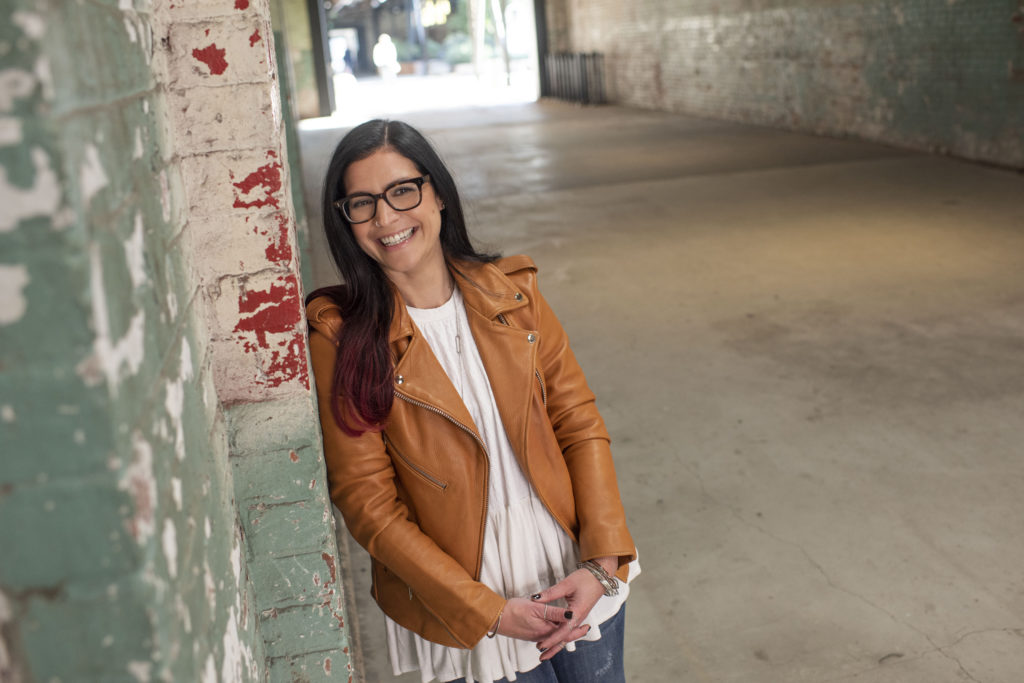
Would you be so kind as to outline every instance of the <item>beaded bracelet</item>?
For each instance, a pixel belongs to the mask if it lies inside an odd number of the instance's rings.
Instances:
[[[577,563],[577,569],[586,569],[597,579],[604,589],[605,596],[613,596],[618,594],[618,580],[612,576],[599,564],[592,560],[588,560]]]

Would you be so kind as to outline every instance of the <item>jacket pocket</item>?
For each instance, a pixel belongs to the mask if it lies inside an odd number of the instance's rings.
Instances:
[[[397,459],[401,463],[418,477],[430,485],[443,491],[447,488],[448,484],[444,481],[414,463],[405,456],[386,435],[383,436],[387,450],[393,454]]]

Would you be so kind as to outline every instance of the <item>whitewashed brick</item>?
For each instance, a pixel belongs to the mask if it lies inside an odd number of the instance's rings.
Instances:
[[[169,92],[168,105],[177,133],[176,143],[179,154],[189,155],[215,151],[262,148],[267,149],[279,144],[280,134],[279,109],[274,101],[275,95],[267,85],[243,83],[217,87],[196,87]]]
[[[250,82],[259,83],[270,89],[276,79],[274,62],[271,55],[272,31],[269,22],[257,16],[243,16],[207,21],[173,23],[169,28],[168,37],[170,54],[169,63],[169,87],[174,90],[198,86],[221,85]]]

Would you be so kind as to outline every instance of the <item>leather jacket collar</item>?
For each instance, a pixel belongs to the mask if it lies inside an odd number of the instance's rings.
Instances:
[[[529,302],[527,294],[523,292],[497,267],[492,264],[459,260],[449,262],[449,269],[463,296],[465,305],[489,320],[497,319],[499,315],[527,306]],[[393,288],[395,299],[395,314],[392,321],[389,334],[389,341],[393,344],[405,339],[404,347],[413,334],[413,322],[397,289]],[[522,267],[532,266],[532,260],[524,256],[505,258],[506,263],[519,259],[523,260]],[[510,262],[506,270],[514,270],[518,264]]]

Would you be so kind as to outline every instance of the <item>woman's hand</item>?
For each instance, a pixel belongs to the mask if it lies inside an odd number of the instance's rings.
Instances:
[[[604,593],[604,587],[587,569],[579,569],[566,576],[563,580],[534,597],[537,603],[541,604],[564,598],[566,602],[565,615],[572,614],[546,637],[538,641],[538,647],[542,652],[541,661],[549,659],[563,649],[566,643],[582,637],[591,629],[589,625],[578,626],[586,618],[593,607]],[[595,559],[613,576],[619,561],[614,557],[604,557]]]
[[[506,603],[501,615],[497,633],[508,637],[537,642],[547,638],[573,616],[565,607],[558,607],[524,598],[510,598]]]

